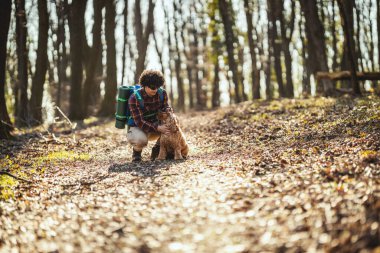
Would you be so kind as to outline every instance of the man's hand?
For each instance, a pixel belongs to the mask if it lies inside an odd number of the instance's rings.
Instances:
[[[167,135],[171,133],[170,129],[165,125],[159,125],[157,128],[158,131],[163,134]]]

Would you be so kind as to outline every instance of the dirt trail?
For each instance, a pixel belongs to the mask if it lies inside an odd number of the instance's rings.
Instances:
[[[112,122],[85,127],[76,132],[77,143],[71,142],[72,134],[60,135],[61,143],[33,138],[27,145],[16,142],[6,143],[18,146],[20,152],[10,157],[26,168],[38,160],[37,169],[45,168],[40,185],[30,187],[22,183],[16,188],[15,199],[0,202],[0,252],[97,252],[252,252],[275,251],[349,251],[380,249],[379,215],[380,211],[380,108],[377,100],[367,105],[360,101],[352,102],[320,99],[299,101],[286,100],[269,103],[245,103],[226,109],[180,115],[180,121],[191,147],[190,158],[184,161],[150,162],[148,158],[151,145],[143,153],[144,162],[137,164],[131,163],[131,149],[127,144],[123,131],[115,129]],[[2,156],[11,151],[3,147]],[[50,154],[62,154],[58,158]]]

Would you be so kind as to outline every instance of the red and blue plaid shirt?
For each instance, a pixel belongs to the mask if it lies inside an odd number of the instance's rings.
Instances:
[[[143,115],[146,115],[152,113],[156,113],[160,110],[165,110],[170,107],[168,104],[168,98],[167,94],[165,90],[163,90],[163,102],[161,102],[159,96],[158,91],[154,96],[150,96],[145,92],[144,88],[140,88],[140,92],[143,102],[143,108],[140,107],[140,103],[136,98],[134,94],[131,95],[128,101],[129,106],[132,117],[137,127],[141,128],[145,132],[158,132],[157,128],[158,126],[158,121],[156,116],[150,119],[144,119]]]

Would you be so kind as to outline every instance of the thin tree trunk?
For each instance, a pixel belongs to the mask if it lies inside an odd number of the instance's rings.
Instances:
[[[332,14],[330,23],[331,25],[332,40],[333,56],[332,71],[336,71],[338,67],[338,61],[337,63],[338,55],[337,40],[336,29],[336,25],[335,20],[336,12],[335,5],[336,1],[334,0],[332,2]]]
[[[10,125],[11,123],[7,109],[6,105],[5,96],[6,69],[7,47],[8,34],[10,23],[11,14],[11,10],[12,0],[2,0],[0,3],[0,139],[8,139],[12,137],[10,133],[12,129]]]
[[[220,99],[219,80],[219,73],[220,69],[218,59],[216,59],[216,61],[214,63],[214,77],[212,89],[212,108],[216,108],[220,106]]]
[[[273,48],[273,52],[274,64],[275,72],[278,85],[279,93],[280,97],[286,97],[283,81],[282,74],[283,73],[281,61],[281,46],[280,42],[276,42],[278,41],[277,26],[277,21],[279,16],[280,8],[279,10],[277,4],[281,4],[282,3],[275,1],[277,0],[268,0],[269,10],[269,17],[270,17],[269,21],[271,25],[270,28],[269,34],[271,43],[271,47]]]
[[[122,85],[124,84],[125,70],[126,52],[126,48],[128,41],[128,5],[129,1],[128,0],[124,0],[124,5],[123,18],[124,22],[123,27],[123,42],[122,61],[122,74],[121,81]]]
[[[316,56],[312,58],[314,63],[313,71],[315,76],[317,71],[330,71],[327,64],[326,49],[326,45],[324,39],[324,28],[318,16],[318,12],[317,5],[315,0],[300,0],[302,10],[306,19],[306,33],[308,44],[309,44],[308,49],[309,56]],[[323,91],[326,96],[334,95],[335,91],[333,84],[330,80],[323,80],[321,83],[323,87]]]
[[[17,83],[18,87],[18,93],[15,95],[19,97],[18,98],[16,125],[21,126],[28,126],[28,98],[27,94],[28,84],[28,54],[26,45],[27,33],[26,17],[25,8],[25,0],[15,0],[16,8],[16,35],[17,45],[18,67],[18,79]]]
[[[271,39],[270,41],[271,34],[270,36],[271,25],[269,21],[268,20],[267,25],[267,40],[266,38],[267,44],[267,57],[266,59],[264,71],[266,79],[266,99],[269,100],[273,98],[273,87],[271,81],[271,75],[272,61],[273,49],[271,45]],[[268,7],[267,10],[267,19],[269,20],[270,12]],[[262,55],[264,55],[264,52],[262,52]],[[261,49],[264,50],[264,48]]]
[[[159,58],[160,66],[162,74],[163,72],[164,74],[163,58],[163,50],[159,48],[158,41],[156,37],[155,31],[153,31],[152,34],[154,38],[155,46],[156,51]]]
[[[37,125],[42,123],[42,102],[44,86],[46,76],[48,60],[47,49],[48,37],[49,21],[47,5],[47,0],[38,0],[39,27],[38,44],[36,64],[36,69],[35,74],[32,81],[32,89],[30,103],[30,108],[31,116],[33,120],[33,124]]]
[[[234,42],[236,42],[235,35],[234,35],[232,27],[231,14],[229,10],[229,0],[219,0],[219,8],[223,23],[224,27],[225,35],[225,41],[227,49],[229,70],[232,72],[232,78],[235,88],[235,102],[238,103],[242,101],[241,93],[241,80],[239,80],[237,64],[235,60],[234,46]]]
[[[115,110],[114,104],[115,102],[117,91],[117,79],[116,58],[115,29],[116,25],[115,20],[116,15],[115,2],[114,0],[106,0],[105,3],[106,12],[105,19],[105,33],[107,48],[106,62],[107,62],[106,72],[105,89],[105,94],[99,114],[101,116],[111,116],[114,114]]]
[[[359,71],[365,71],[364,62],[363,62],[364,60],[362,54],[360,43],[360,37],[363,35],[360,35],[364,32],[361,32],[361,27],[360,12],[360,8],[354,1],[354,7],[356,11],[356,23],[357,27],[356,34],[356,41],[359,43],[355,43],[356,45],[356,49],[355,49],[357,53],[356,58],[357,56],[357,64],[358,62],[357,69]],[[353,33],[352,32],[353,39],[355,33],[353,29],[352,31]],[[360,66],[360,70],[359,68]]]
[[[102,54],[101,46],[102,48],[101,41],[102,15],[102,10],[104,6],[104,0],[93,0],[94,16],[94,23],[92,32],[93,36],[92,41],[93,41],[88,63],[86,70],[86,78],[84,83],[83,96],[83,105],[84,113],[83,111],[85,117],[89,116],[89,107],[92,103],[91,102],[92,95],[94,91],[94,85],[96,84],[95,79],[97,66],[99,63],[99,58],[101,58],[101,52]]]
[[[294,97],[294,90],[292,76],[292,59],[290,51],[290,44],[294,28],[295,14],[295,0],[290,3],[292,4],[291,9],[292,13],[291,14],[291,18],[288,24],[285,24],[285,21],[283,13],[284,11],[283,4],[282,2],[279,6],[281,10],[279,13],[279,17],[281,30],[282,44],[282,49],[284,53],[285,62],[286,76],[286,87],[285,91],[286,97],[290,97],[288,98]],[[288,36],[285,28],[289,28],[290,32]]]
[[[303,64],[302,85],[302,89],[303,97],[307,97],[311,95],[311,91],[310,78],[312,70],[312,66],[311,66],[309,56],[306,55],[307,48],[305,36],[306,31],[301,28],[306,26],[303,25],[304,21],[303,22],[304,18],[302,14],[301,13],[301,17],[299,21],[300,38],[302,45],[302,52],[301,52]]]
[[[169,18],[168,14],[169,15],[165,7],[164,9],[164,13],[165,17],[166,25],[168,36],[167,40],[168,44],[169,55],[168,66],[170,70],[170,89],[169,98],[171,103],[175,102],[174,101],[173,86],[174,73],[175,71],[172,65],[173,54],[172,43],[170,25]]]
[[[175,40],[176,49],[175,66],[178,92],[177,105],[179,111],[184,111],[185,107],[183,83],[183,80],[181,74],[181,61],[182,63],[181,57],[181,53],[179,47],[179,37],[178,35],[179,31],[177,14],[178,16],[178,8],[177,3],[173,2],[174,13],[175,17],[175,25],[174,23],[175,32],[174,30]]]
[[[340,11],[340,12],[342,19],[342,24],[344,31],[345,39],[345,43],[347,50],[349,59],[351,75],[351,80],[354,94],[358,95],[362,95],[361,94],[360,88],[356,73],[357,69],[355,49],[353,33],[353,29],[351,29],[351,27],[348,15],[349,10],[349,6],[347,6],[343,0],[338,0],[338,4]]]
[[[73,0],[70,6],[70,17],[69,19],[70,37],[71,69],[71,77],[70,100],[70,104],[69,115],[71,119],[76,120],[82,120],[84,117],[83,111],[82,94],[83,68],[83,40],[84,40],[83,36],[85,27],[84,24],[84,19],[86,4],[87,1],[77,0]]]
[[[147,24],[144,31],[142,23],[142,18],[140,4],[140,0],[136,0],[135,5],[135,19],[136,35],[136,39],[138,51],[138,57],[136,61],[135,83],[137,83],[140,75],[145,67],[145,61],[147,50],[149,43],[149,39],[150,35],[153,31],[154,25],[154,17],[153,13],[155,6],[153,0],[149,0],[149,7],[147,16],[148,16]]]
[[[252,84],[252,98],[255,99],[259,99],[260,97],[260,74],[257,67],[257,58],[255,50],[255,43],[253,37],[253,31],[252,10],[248,0],[244,0],[244,4],[246,17],[248,28],[248,42],[250,51],[251,59],[252,70],[251,74]]]

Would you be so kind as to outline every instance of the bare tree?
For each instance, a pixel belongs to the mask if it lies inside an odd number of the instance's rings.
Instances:
[[[182,61],[181,52],[179,48],[179,41],[180,37],[179,32],[179,27],[178,21],[179,9],[178,5],[174,0],[173,4],[175,21],[174,28],[174,35],[176,52],[175,59],[175,68],[177,83],[178,92],[177,105],[178,110],[183,111],[185,110],[185,103],[183,79],[181,75],[181,63]],[[181,5],[181,2],[178,4]]]
[[[349,12],[351,12],[350,8],[345,1],[339,0],[338,0],[338,4],[342,21],[342,25],[344,30],[345,42],[346,49],[348,53],[349,63],[350,63],[351,81],[353,89],[354,94],[359,95],[361,95],[360,87],[358,81],[356,71],[357,73],[357,64],[356,60],[357,60],[355,49],[354,41],[353,28],[353,24],[352,26],[350,25]]]
[[[105,21],[105,34],[107,47],[106,62],[107,63],[106,68],[105,93],[105,94],[99,114],[101,116],[109,116],[113,115],[115,110],[114,106],[114,102],[116,97],[117,91],[117,75],[116,62],[115,33],[115,29],[116,25],[115,20],[116,15],[115,2],[114,0],[106,0],[105,3],[106,12]]]
[[[225,41],[227,49],[229,68],[232,73],[232,77],[235,88],[235,102],[238,103],[242,101],[242,83],[240,77],[239,79],[237,63],[235,59],[234,44],[237,41],[233,32],[233,28],[231,17],[233,15],[231,12],[231,5],[229,0],[219,0],[219,8],[223,23],[224,27],[225,35]]]
[[[145,29],[143,28],[142,19],[141,9],[140,4],[140,0],[135,0],[135,11],[134,20],[135,26],[136,40],[138,52],[138,57],[136,61],[135,83],[137,83],[140,75],[145,67],[145,61],[147,50],[149,43],[149,37],[153,31],[154,25],[154,18],[153,11],[154,13],[155,4],[153,0],[149,0],[149,5],[147,14],[148,18],[147,23]]]
[[[27,33],[25,5],[25,0],[15,0],[16,10],[16,14],[15,12],[16,20],[16,38],[17,48],[18,68],[17,93],[15,94],[18,98],[17,100],[18,104],[16,106],[16,125],[21,126],[28,126],[28,98],[27,94],[28,84],[28,55],[26,43],[27,37]]]
[[[251,58],[252,72],[251,70],[252,88],[252,98],[255,99],[259,99],[260,97],[260,74],[257,65],[257,60],[255,42],[253,36],[254,36],[253,31],[253,17],[252,13],[253,5],[252,7],[253,3],[251,0],[252,6],[248,0],[244,0],[244,5],[247,23],[248,29],[248,41],[250,52]]]
[[[49,19],[47,5],[47,0],[38,0],[39,27],[38,42],[37,56],[36,63],[36,70],[32,82],[32,86],[30,102],[30,110],[33,121],[32,123],[37,125],[42,123],[42,102],[44,85],[48,66],[48,58],[47,51],[48,41]]]
[[[96,71],[98,64],[101,63],[98,58],[101,58],[102,49],[101,51],[101,39],[102,15],[102,10],[104,6],[104,0],[93,0],[94,16],[94,22],[92,36],[93,34],[92,43],[92,47],[90,48],[91,54],[90,52],[88,64],[86,70],[86,78],[84,83],[83,98],[84,115],[87,116],[89,115],[89,107],[91,103],[91,98],[94,98],[93,94],[95,90],[94,87],[96,83],[95,81]]]
[[[326,49],[326,45],[324,39],[324,28],[319,18],[318,13],[318,9],[317,5],[316,0],[300,0],[301,7],[305,17],[306,23],[306,35],[308,43],[308,55],[313,59],[312,71],[315,75],[317,71],[321,71],[328,72],[329,70],[327,63]],[[323,91],[325,95],[334,95],[335,91],[333,84],[330,80],[321,80]]]
[[[70,27],[70,42],[71,64],[71,77],[70,100],[70,108],[69,115],[71,119],[78,120],[82,120],[84,117],[83,111],[82,94],[83,68],[83,55],[84,51],[83,46],[84,45],[83,40],[84,40],[83,36],[85,27],[84,26],[84,17],[86,6],[87,1],[77,0],[73,0],[70,6],[69,29]]]
[[[6,80],[5,75],[6,71],[7,46],[8,34],[10,22],[12,0],[2,0],[0,3],[0,139],[7,139],[11,138],[10,132],[12,128],[10,124],[11,123],[7,109],[6,105],[5,96],[5,84]]]

